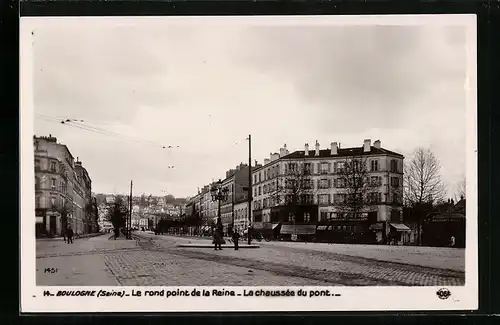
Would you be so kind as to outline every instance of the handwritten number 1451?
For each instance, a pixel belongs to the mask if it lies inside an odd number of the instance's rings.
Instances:
[[[45,268],[44,273],[57,273],[58,271],[58,269],[56,268]]]

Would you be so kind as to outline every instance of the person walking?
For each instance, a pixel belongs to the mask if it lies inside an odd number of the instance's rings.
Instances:
[[[454,247],[455,245],[455,237],[453,236],[451,236],[449,243],[450,247]]]
[[[214,234],[214,238],[215,250],[222,250],[222,247],[221,247],[223,240],[223,229],[222,224],[217,224],[216,227]]]
[[[238,231],[234,231],[232,235],[233,243],[234,241],[234,246],[235,250],[239,250],[239,241],[240,233],[239,235]]]
[[[73,236],[74,234],[72,229],[69,225],[66,233],[67,238],[67,242],[68,244],[73,243]]]

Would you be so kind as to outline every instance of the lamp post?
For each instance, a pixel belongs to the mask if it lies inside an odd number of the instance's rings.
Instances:
[[[218,203],[217,225],[218,227],[221,223],[222,225],[221,216],[221,201],[226,201],[228,198],[229,189],[226,187],[222,187],[222,182],[219,178],[219,181],[214,184],[213,185],[210,191],[211,191],[212,201],[217,201]]]

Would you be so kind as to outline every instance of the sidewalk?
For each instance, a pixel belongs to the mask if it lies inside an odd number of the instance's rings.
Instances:
[[[102,256],[99,251],[112,248],[114,245],[109,243],[109,234],[100,235],[76,240],[71,244],[67,244],[61,240],[47,241],[37,241],[36,253],[37,257],[36,262],[36,285],[59,286],[86,285],[111,286],[118,285],[117,281],[106,265]]]
[[[56,237],[48,238],[38,238],[35,240],[40,241],[63,241],[65,237],[59,236]],[[81,235],[77,238],[80,239],[89,238],[103,235],[104,233],[93,233],[91,234],[87,234]],[[76,238],[75,236],[74,238]]]

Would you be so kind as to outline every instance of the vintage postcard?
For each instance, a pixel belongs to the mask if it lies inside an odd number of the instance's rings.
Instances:
[[[476,17],[472,15],[407,16],[123,17],[21,18],[21,235],[21,312],[50,312],[311,311],[468,310],[478,309],[476,78]]]

